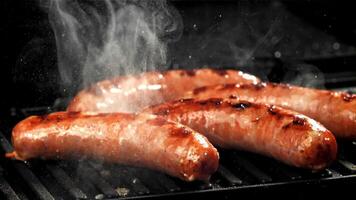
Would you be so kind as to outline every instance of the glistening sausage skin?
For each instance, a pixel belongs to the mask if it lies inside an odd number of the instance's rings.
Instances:
[[[191,98],[205,99],[208,98],[227,98],[245,100],[255,102],[271,104],[276,105],[293,110],[308,116],[318,121],[333,133],[337,138],[352,139],[356,139],[356,95],[343,92],[338,92],[293,86],[284,84],[268,83],[260,83],[256,84],[228,84],[198,88],[184,96]]]
[[[12,133],[12,140],[15,151],[7,154],[7,157],[12,157],[22,160],[26,160],[34,158],[51,159],[74,159],[80,157],[85,157],[104,160],[104,161],[136,166],[147,167],[155,170],[159,170],[171,175],[187,181],[200,180],[205,180],[209,178],[211,174],[217,170],[219,156],[217,151],[204,136],[196,132],[189,128],[171,121],[156,116],[143,114],[139,115],[114,113],[110,114],[86,115],[78,113],[57,112],[46,116],[31,116],[17,124]]]
[[[337,144],[333,134],[317,122],[301,114],[278,107],[264,104],[258,104],[245,101],[217,99],[202,100],[186,99],[158,105],[147,108],[145,112],[152,114],[163,116],[167,119],[184,124],[199,132],[204,133],[207,138],[215,145],[225,148],[235,148],[258,153],[275,158],[280,161],[293,166],[315,170],[323,169],[335,160],[337,152]]]
[[[137,75],[120,76],[110,79],[98,82],[87,88],[79,92],[70,103],[67,109],[69,111],[89,111],[101,113],[116,112],[136,112],[147,106],[181,98],[186,92],[194,89],[203,86],[227,83],[252,83],[259,82],[259,79],[251,75],[234,70],[224,70],[206,69],[184,70],[171,70],[162,72],[154,71],[144,73]]]

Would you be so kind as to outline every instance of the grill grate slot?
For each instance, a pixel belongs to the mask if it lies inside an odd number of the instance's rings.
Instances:
[[[19,173],[31,190],[37,195],[38,199],[44,200],[48,200],[55,199],[37,177],[33,174],[31,170],[30,171],[24,163],[20,163],[16,161],[14,161],[13,166]]]
[[[155,173],[155,177],[158,181],[159,185],[160,186],[167,192],[175,192],[180,190],[180,188],[169,178],[165,175],[157,172],[153,172]],[[127,170],[131,177],[135,177],[136,180],[141,182],[140,179],[142,177],[135,175],[138,174],[137,171],[143,170],[138,168],[133,168],[127,167]]]
[[[273,181],[272,180],[272,178],[263,171],[256,166],[251,162],[243,156],[241,154],[237,155],[235,152],[233,163],[240,166],[246,171],[250,174],[261,183],[265,183]]]
[[[168,192],[162,185],[162,183],[155,177],[160,177],[159,172],[154,172],[150,170],[146,169],[137,169],[133,168],[134,173],[135,173],[141,182],[142,183],[151,191],[151,194],[160,194]]]
[[[135,178],[137,177],[135,175],[130,173],[130,175],[128,176],[132,177],[132,181],[130,181],[128,185],[130,186],[131,190],[132,192],[133,190],[136,194],[140,195],[149,194],[150,192],[148,188],[142,184],[139,178]]]
[[[11,200],[20,200],[20,199],[16,193],[12,188],[8,182],[3,178],[3,169],[0,165],[0,190],[4,196],[4,198]]]
[[[298,180],[302,178],[302,175],[300,173],[296,172],[296,170],[295,169],[291,169],[291,168],[285,165],[278,165],[280,166],[275,165],[274,167],[275,167],[282,173],[289,178],[286,179],[293,180]]]
[[[356,165],[353,163],[347,160],[341,159],[339,159],[338,162],[340,164],[350,172],[348,173],[356,173]]]
[[[12,166],[21,176],[32,191],[37,195],[38,199],[44,200],[48,200],[55,199],[37,177],[33,174],[31,170],[29,170],[25,163],[17,161],[11,161]],[[11,145],[2,133],[0,131],[0,137],[1,145],[3,149],[5,152],[9,152],[13,150]]]
[[[93,199],[96,195],[101,194],[95,186],[91,182],[86,180],[87,179],[82,179],[79,175],[71,173],[70,171],[64,170],[71,176],[69,177],[73,177],[73,180],[86,195],[89,199]]]
[[[71,179],[62,169],[57,166],[53,164],[46,164],[46,168],[51,174],[59,183],[62,187],[68,191],[70,195],[74,197],[76,199],[86,199],[88,198],[86,194],[76,186],[76,185]]]
[[[104,178],[113,185],[115,186],[115,190],[120,194],[124,196],[129,195],[129,196],[138,195],[149,194],[150,192],[148,188],[144,185],[141,182],[136,176],[135,174],[130,172],[128,168],[122,167],[115,165],[105,165],[101,163],[96,163],[90,162],[90,165]]]
[[[166,191],[171,192],[176,192],[181,190],[179,186],[176,185],[172,179],[163,174],[159,173],[156,176],[158,179],[161,186],[164,187]]]
[[[28,164],[29,168],[33,173],[41,182],[55,199],[61,200],[61,199],[65,200],[67,199],[71,200],[72,199],[76,199],[72,196],[71,195],[69,191],[68,191],[61,185],[59,180],[50,173],[46,167],[47,163],[43,161],[36,160],[36,161],[31,162]],[[48,162],[51,163],[53,162]]]
[[[78,168],[78,174],[81,178],[82,180],[89,181],[107,198],[112,198],[118,196],[118,194],[112,186],[98,174],[95,170],[85,163],[81,163]]]
[[[244,182],[239,178],[237,177],[230,171],[222,165],[220,165],[218,169],[218,173],[230,183],[230,185],[234,186],[236,185],[240,185]]]

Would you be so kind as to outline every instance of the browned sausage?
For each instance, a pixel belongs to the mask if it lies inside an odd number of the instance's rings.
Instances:
[[[104,112],[136,112],[147,106],[156,104],[171,100],[179,99],[186,92],[202,86],[229,83],[247,83],[258,82],[259,79],[251,75],[243,73],[239,71],[231,70],[198,69],[194,70],[172,70],[164,72],[158,72],[154,71],[145,73],[139,75],[121,76],[112,79],[99,82],[86,89],[79,92],[68,106],[68,111],[90,111],[103,113]]]
[[[200,180],[208,179],[212,173],[216,171],[218,166],[218,152],[208,141],[205,137],[189,128],[153,115],[113,114],[85,115],[78,113],[57,112],[46,116],[32,116],[18,123],[13,130],[12,136],[12,140],[15,151],[6,155],[9,157],[14,157],[21,160],[26,160],[34,158],[51,159],[71,159],[83,156],[96,159],[103,159],[104,161],[136,166],[140,166],[162,171],[171,175],[187,181]]]
[[[302,113],[318,121],[335,134],[335,137],[349,139],[356,139],[356,95],[352,95],[344,92],[337,92],[292,86],[283,84],[269,83],[261,83],[257,84],[230,84],[198,88],[186,95],[188,97],[202,99],[215,97],[220,98],[236,98],[249,101],[277,105]]]
[[[145,112],[163,116],[169,119],[186,125],[199,132],[204,133],[213,144],[226,148],[236,148],[269,156],[283,162],[298,167],[319,170],[324,168],[335,160],[337,151],[337,144],[333,134],[316,121],[301,114],[278,107],[261,104],[252,103],[245,101],[217,99],[199,100],[185,99],[146,108]]]

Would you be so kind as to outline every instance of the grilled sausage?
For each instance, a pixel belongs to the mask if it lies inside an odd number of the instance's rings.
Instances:
[[[198,69],[194,70],[172,70],[164,72],[157,72],[153,71],[134,76],[121,76],[99,82],[86,89],[79,92],[70,103],[67,109],[69,111],[90,111],[103,113],[106,112],[133,112],[138,111],[147,106],[156,104],[171,100],[179,99],[185,92],[201,86],[229,83],[247,83],[258,82],[259,79],[251,75],[243,73],[239,71],[231,70]]]
[[[51,159],[71,159],[84,156],[85,157],[97,159],[103,159],[104,161],[136,166],[141,166],[162,171],[171,175],[187,181],[200,180],[208,179],[211,174],[217,170],[218,164],[218,152],[208,141],[205,137],[189,128],[153,115],[113,114],[84,115],[79,113],[56,112],[47,116],[32,116],[18,123],[13,130],[12,136],[12,140],[15,151],[6,155],[21,160],[26,160],[34,158]]]
[[[284,84],[268,83],[260,83],[256,84],[230,84],[198,88],[186,95],[188,97],[202,99],[215,97],[220,98],[236,98],[249,101],[276,105],[290,109],[306,115],[320,122],[338,138],[352,139],[356,139],[356,95],[352,95],[344,92],[337,92],[292,86]]]
[[[165,117],[170,120],[184,124],[199,132],[204,133],[207,138],[215,145],[225,148],[235,148],[266,155],[293,166],[315,170],[323,169],[335,160],[337,151],[337,144],[333,134],[316,121],[303,115],[279,107],[236,100],[212,99],[203,100],[183,99],[185,100],[176,101],[146,108],[145,112]]]

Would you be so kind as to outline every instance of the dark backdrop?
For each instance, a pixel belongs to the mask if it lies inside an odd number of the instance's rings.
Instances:
[[[308,60],[330,58],[355,55],[356,33],[356,13],[350,3],[335,1],[261,1],[172,1],[182,15],[184,26],[183,35],[178,42],[170,45],[170,65],[175,68],[200,67],[206,65],[217,67],[240,67],[246,65],[252,68],[243,68],[248,71],[263,76],[272,70],[256,70],[253,66],[254,61],[259,58],[271,58],[283,61],[290,60]],[[11,107],[29,107],[39,105],[51,105],[56,98],[71,95],[64,92],[60,86],[61,83],[56,63],[56,53],[54,37],[44,7],[39,6],[39,0],[2,0],[0,4],[1,14],[1,40],[0,79],[1,83],[0,114],[8,113]],[[252,54],[246,55],[246,50],[254,49]]]

